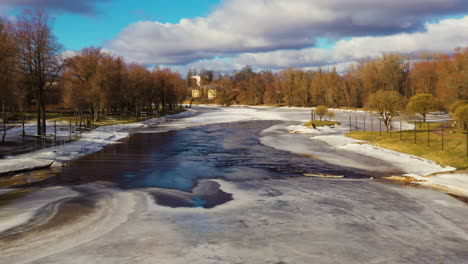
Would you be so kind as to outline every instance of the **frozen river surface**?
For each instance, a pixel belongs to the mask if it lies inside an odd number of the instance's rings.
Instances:
[[[0,190],[0,233],[0,263],[458,263],[465,263],[468,258],[468,206],[446,194],[418,188],[388,184],[369,178],[406,173],[398,167],[377,158],[337,149],[323,142],[309,139],[307,135],[287,133],[285,128],[308,119],[309,110],[295,109],[280,110],[237,108],[230,110],[219,108],[200,108],[196,116],[174,120],[162,125],[134,130],[131,137],[96,153],[77,159],[64,168],[41,172],[50,179],[37,183],[24,185],[16,189]],[[345,176],[341,179],[308,177],[303,175],[328,175]],[[339,112],[336,117],[345,121],[349,115]],[[39,177],[37,171],[21,177]],[[330,134],[341,134],[338,129]]]

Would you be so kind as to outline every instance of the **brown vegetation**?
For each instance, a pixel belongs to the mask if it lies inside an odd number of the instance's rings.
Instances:
[[[61,102],[54,102],[74,111],[82,122],[98,121],[101,117],[111,113],[139,117],[148,113],[159,112],[163,114],[190,98],[189,90],[195,85],[191,77],[197,73],[190,70],[185,81],[179,74],[167,69],[150,70],[144,66],[126,63],[123,59],[103,52],[97,48],[85,48],[75,56],[64,60],[62,47],[57,41],[51,30],[50,18],[42,12],[25,11],[13,24],[0,21],[0,115],[5,127],[10,117],[25,119],[25,111],[33,109],[37,114],[38,136],[46,132],[46,109],[51,97],[60,98]],[[384,54],[379,58],[363,61],[349,67],[345,73],[338,73],[335,68],[328,70],[320,69],[307,71],[294,68],[288,68],[277,73],[270,71],[255,72],[250,65],[233,74],[219,74],[204,69],[199,74],[202,78],[202,84],[212,84],[220,88],[214,101],[227,106],[235,103],[253,105],[318,106],[356,108],[368,107],[380,114],[386,125],[405,108],[407,99],[424,98],[423,102],[407,109],[420,114],[424,120],[426,113],[436,108],[447,109],[456,101],[468,100],[468,48],[457,48],[453,54],[426,54],[417,58],[395,54]],[[466,116],[464,110],[459,110],[458,117]],[[466,127],[466,122],[458,118],[461,124]],[[209,101],[200,99],[201,104]],[[383,107],[382,104],[393,107]]]

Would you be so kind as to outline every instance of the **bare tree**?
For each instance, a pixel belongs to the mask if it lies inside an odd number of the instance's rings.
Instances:
[[[15,41],[18,48],[17,58],[20,73],[23,75],[23,79],[31,90],[32,94],[36,100],[37,112],[37,134],[41,135],[46,133],[46,89],[55,83],[65,63],[59,58],[63,48],[57,41],[51,30],[51,19],[42,11],[36,11],[26,10],[18,18],[16,24]]]
[[[1,143],[5,142],[6,132],[7,134],[6,127],[8,120],[8,109],[11,109],[14,103],[15,103],[14,96],[16,86],[15,85],[16,76],[15,75],[15,55],[16,49],[12,38],[10,25],[8,25],[0,19],[0,99],[1,109],[0,109],[3,126],[3,133]]]

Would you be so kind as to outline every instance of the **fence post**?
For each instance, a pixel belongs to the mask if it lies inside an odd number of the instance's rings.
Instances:
[[[358,118],[356,115],[355,119],[356,131],[358,131]]]
[[[389,121],[389,133],[391,139],[392,137],[392,123],[393,122]]]
[[[427,147],[430,148],[430,125],[431,124],[427,123],[427,138],[428,142]]]
[[[316,116],[315,111],[313,114],[313,118],[312,118],[314,126],[315,126],[315,122]]]
[[[366,118],[364,115],[364,124],[363,131],[366,132]]]
[[[442,125],[442,131],[441,129],[442,137],[442,151],[444,151],[444,128]]]
[[[54,146],[57,142],[57,128],[56,121],[54,121]]]
[[[417,144],[417,121],[415,121],[414,132],[414,143]]]
[[[380,136],[382,136],[382,121],[379,117],[379,122]]]
[[[70,120],[69,127],[69,132],[70,142],[72,139],[72,120]]]
[[[352,132],[352,120],[351,116],[349,116],[350,126],[350,132]]]
[[[400,143],[402,140],[402,122],[401,117],[399,121],[400,121],[400,132],[399,130],[400,134]]]

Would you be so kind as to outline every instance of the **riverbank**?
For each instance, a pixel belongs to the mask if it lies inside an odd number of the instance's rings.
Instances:
[[[375,145],[370,141],[352,138],[345,135],[349,128],[343,126],[329,127],[319,127],[315,129],[302,125],[297,126],[289,126],[286,130],[290,133],[297,133],[314,135],[310,139],[324,142],[339,150],[344,150],[376,158],[391,163],[406,173],[385,178],[388,180],[409,183],[441,191],[459,196],[468,197],[468,171],[464,170],[458,170],[454,167],[441,165],[431,160],[419,156],[401,152]],[[367,133],[365,132],[353,132],[354,134],[359,133]],[[411,124],[405,124],[406,127]]]
[[[5,174],[12,173],[16,171],[23,171],[39,167],[43,167],[53,162],[52,166],[59,167],[65,162],[100,151],[106,146],[117,142],[129,136],[132,129],[152,126],[160,124],[165,122],[169,119],[187,117],[193,115],[194,111],[187,111],[178,114],[157,118],[150,119],[141,122],[118,124],[102,126],[87,132],[81,134],[78,140],[73,141],[64,144],[22,154],[8,157],[0,160],[0,175]],[[59,133],[68,135],[71,131],[62,131]],[[22,128],[13,128],[18,131]]]

